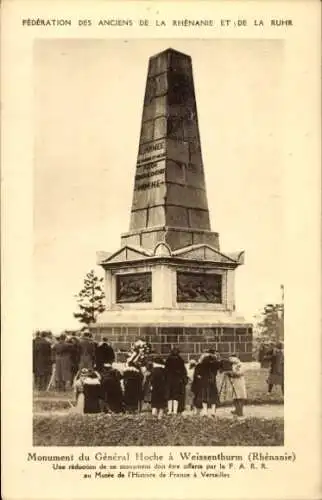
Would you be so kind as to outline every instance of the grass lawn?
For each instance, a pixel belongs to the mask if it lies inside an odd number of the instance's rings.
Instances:
[[[165,417],[160,421],[153,418],[151,414],[131,415],[120,415],[108,416],[100,414],[94,415],[38,416],[34,416],[34,425],[33,442],[34,446],[282,446],[284,439],[284,423],[282,418],[267,419],[251,418],[245,420],[225,419],[218,420],[205,417],[183,416]]]

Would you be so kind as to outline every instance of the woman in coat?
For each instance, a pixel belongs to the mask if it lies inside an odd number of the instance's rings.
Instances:
[[[177,414],[179,409],[179,403],[181,403],[180,408],[183,412],[185,397],[185,389],[188,379],[184,361],[179,354],[179,350],[174,347],[165,362],[165,371],[167,395],[168,407],[168,414]]]
[[[237,356],[236,353],[229,358],[231,365],[231,371],[227,373],[230,379],[233,390],[233,395],[234,399],[235,409],[232,413],[240,417],[244,416],[243,415],[243,409],[245,401],[247,398],[246,384],[245,381],[243,364]]]
[[[143,376],[140,368],[131,362],[129,362],[123,373],[123,382],[124,392],[123,399],[126,410],[132,412],[140,411],[143,394]]]
[[[97,371],[92,370],[88,370],[88,373],[86,377],[83,381],[84,405],[84,413],[87,414],[98,413],[101,411],[100,408],[101,388],[100,383],[100,376]]]
[[[209,350],[201,356],[198,363],[195,368],[193,381],[192,384],[191,389],[194,394],[193,406],[197,409],[202,409],[201,415],[215,415],[216,407],[219,403],[219,398],[216,379],[218,370],[221,368],[221,362],[216,358],[214,350]]]
[[[105,363],[100,372],[101,378],[101,402],[102,410],[106,413],[120,413],[122,410],[122,400],[123,398],[121,386],[121,376],[120,372],[116,369],[114,369],[110,363]]]
[[[151,386],[151,399],[152,415],[157,416],[160,418],[162,417],[167,400],[166,377],[166,373],[164,365],[164,361],[160,358],[156,358],[153,364],[153,367],[151,371],[151,376],[150,380]]]

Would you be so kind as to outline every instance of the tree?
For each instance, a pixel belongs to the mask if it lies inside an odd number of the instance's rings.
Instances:
[[[260,314],[259,319],[255,327],[256,335],[254,345],[254,354],[257,358],[259,351],[263,352],[269,347],[265,347],[271,342],[275,343],[284,340],[284,288],[281,284],[282,298],[281,303],[277,304],[266,304]]]
[[[103,278],[96,277],[94,270],[89,271],[84,278],[84,286],[76,296],[79,310],[81,311],[74,313],[75,318],[85,325],[96,322],[97,316],[105,310],[105,307],[103,302],[105,297],[103,289]]]

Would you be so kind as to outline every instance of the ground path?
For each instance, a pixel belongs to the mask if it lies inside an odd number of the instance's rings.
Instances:
[[[244,416],[250,418],[261,418],[272,419],[277,417],[282,419],[284,415],[284,405],[247,405],[244,409]],[[38,411],[34,412],[34,416],[49,416],[53,415],[58,416],[65,416],[73,412],[68,410],[56,410],[52,411]],[[222,407],[217,409],[216,416],[218,418],[235,418],[231,413],[232,407]],[[192,415],[192,411],[186,411],[181,415],[183,416],[187,415],[188,416]],[[142,415],[147,415],[147,413],[143,411]]]

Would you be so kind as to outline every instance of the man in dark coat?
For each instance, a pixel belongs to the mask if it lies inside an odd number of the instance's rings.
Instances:
[[[100,372],[105,364],[107,364],[112,365],[115,360],[115,354],[113,349],[111,345],[108,344],[108,339],[105,337],[103,337],[102,342],[97,346],[96,351],[96,369]]]
[[[184,410],[185,392],[185,387],[187,383],[188,379],[186,368],[183,360],[179,354],[179,350],[177,348],[173,348],[165,363],[165,370],[167,394],[168,408],[168,414],[177,414],[179,409],[179,402],[181,403],[180,408],[181,412]]]
[[[112,368],[112,364],[106,363],[102,368],[100,373],[101,377],[101,405],[103,412],[107,413],[111,412],[114,413],[118,413],[122,411],[122,402],[123,396],[121,386],[121,376],[120,372],[116,369]]]
[[[43,332],[37,336],[33,344],[33,357],[35,380],[35,385],[38,390],[45,390],[47,386],[52,370],[52,366],[51,347],[49,343],[46,339],[46,334],[47,333]]]

